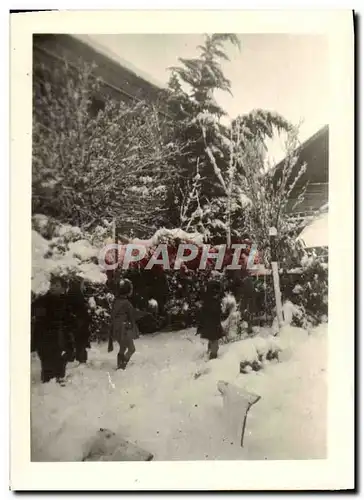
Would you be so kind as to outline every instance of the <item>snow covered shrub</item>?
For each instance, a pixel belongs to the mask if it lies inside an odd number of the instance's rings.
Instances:
[[[96,341],[100,341],[107,340],[109,331],[111,308],[114,297],[105,286],[105,284],[89,283],[86,287],[85,295],[88,300],[88,308],[91,319],[91,340]]]
[[[242,342],[238,343],[236,348],[239,354],[240,360],[240,373],[246,374],[255,371],[260,371],[268,363],[279,361],[279,355],[282,349],[279,344],[273,336],[263,337],[259,336],[243,340]]]
[[[59,276],[63,278],[67,284],[71,284],[75,279],[82,278],[86,285],[99,285],[105,289],[106,277],[97,263],[97,254],[98,250],[88,241],[88,235],[80,230],[80,228],[66,225],[54,224],[53,220],[43,216],[33,216],[33,227],[41,227],[50,239],[46,240],[34,228],[32,232],[32,276],[31,289],[35,298],[46,293],[49,289],[51,276]]]
[[[322,319],[328,315],[328,265],[325,261],[325,256],[316,256],[313,252],[311,255],[307,254],[301,260],[301,268],[296,272],[291,274],[285,273],[282,274],[280,283],[281,287],[285,321],[293,325],[307,329],[318,324]],[[272,289],[271,293],[274,298],[274,292]]]
[[[121,102],[103,94],[100,81],[95,77],[94,67],[81,61],[72,67],[65,59],[52,66],[34,65],[33,98],[32,205],[32,211],[51,215],[58,220],[82,228],[99,226],[104,218],[118,217],[124,221],[150,221],[156,218],[156,213],[166,194],[163,188],[170,171],[170,165],[179,149],[176,141],[168,141],[164,135],[164,119],[158,104],[148,105],[143,102]],[[103,109],[93,112],[94,97],[103,98]],[[144,182],[150,176],[153,182]]]
[[[303,307],[309,321],[314,325],[318,324],[320,321],[322,316],[328,316],[328,266],[323,257],[317,257],[314,255],[309,260],[303,270],[300,285],[301,287],[296,294],[296,300],[297,304]]]

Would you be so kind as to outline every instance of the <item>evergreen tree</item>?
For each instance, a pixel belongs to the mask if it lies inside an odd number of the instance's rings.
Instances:
[[[231,82],[225,77],[220,64],[229,60],[225,47],[228,42],[241,49],[238,37],[233,34],[214,34],[205,36],[205,44],[198,46],[199,56],[192,59],[179,59],[181,66],[173,67],[169,85],[168,103],[175,117],[174,140],[178,139],[186,145],[186,154],[178,159],[176,174],[177,181],[171,186],[168,197],[170,221],[175,225],[187,225],[205,233],[209,237],[226,235],[228,244],[231,240],[231,232],[236,228],[244,226],[244,211],[250,195],[241,189],[244,170],[241,155],[244,148],[252,141],[259,152],[263,163],[265,151],[265,139],[273,137],[275,132],[288,131],[292,128],[283,117],[276,113],[263,110],[255,110],[232,121],[230,126],[224,126],[220,120],[227,112],[215,101],[214,92],[220,90],[231,93]],[[194,195],[189,197],[190,187],[194,185]],[[182,220],[180,207],[184,207]]]

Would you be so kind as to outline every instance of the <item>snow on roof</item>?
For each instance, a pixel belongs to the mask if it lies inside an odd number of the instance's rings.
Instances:
[[[89,46],[96,51],[107,57],[132,73],[136,76],[153,85],[161,89],[167,86],[158,81],[153,77],[147,73],[141,70],[128,61],[127,61],[120,56],[104,45],[97,41],[93,35],[71,35],[75,38],[81,41]]]
[[[302,240],[307,248],[321,247],[325,247],[329,245],[328,228],[328,213],[324,213],[318,217],[311,223],[307,226],[304,229],[297,239]]]

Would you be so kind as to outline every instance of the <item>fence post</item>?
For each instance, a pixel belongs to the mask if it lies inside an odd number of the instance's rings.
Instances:
[[[113,219],[112,226],[112,235],[113,243],[117,245],[117,238],[116,223],[115,219]],[[118,262],[118,251],[116,247],[114,253],[115,264],[119,263]],[[114,279],[116,278],[117,272],[117,266],[114,270]]]
[[[283,316],[281,296],[280,283],[278,267],[277,254],[276,250],[277,240],[277,230],[274,226],[269,229],[269,233],[271,256],[271,261],[273,280],[275,297],[277,316],[279,328],[283,326]]]

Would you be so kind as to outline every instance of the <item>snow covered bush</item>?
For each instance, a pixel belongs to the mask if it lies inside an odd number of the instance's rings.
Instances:
[[[176,141],[167,141],[164,134],[165,125],[163,115],[157,106],[135,101],[126,103],[104,96],[99,80],[94,77],[94,67],[81,61],[74,67],[65,60],[53,65],[36,65],[34,69],[33,102],[32,199],[33,213],[39,212],[53,217],[62,222],[81,228],[99,226],[104,218],[118,217],[122,220],[144,221],[152,219],[150,207],[154,207],[153,218],[166,195],[162,188],[169,175],[171,162],[180,151]],[[104,101],[102,108],[95,112],[94,101],[101,96]]]
[[[328,265],[323,256],[316,256],[314,252],[310,255],[306,255],[301,261],[302,267],[294,273],[290,274],[286,272],[281,275],[280,283],[282,295],[284,319],[285,324],[291,324],[305,329],[309,329],[321,322],[328,316]],[[275,317],[274,304],[274,292],[271,280],[269,279],[268,294],[271,298]],[[277,329],[276,318],[273,327]]]
[[[299,284],[300,286],[293,295],[295,303],[302,307],[305,312],[307,320],[313,325],[317,325],[322,319],[322,317],[328,317],[328,265],[323,257],[317,257],[316,255],[312,255],[308,260],[303,270]],[[297,326],[301,326],[298,321]]]
[[[84,281],[85,286],[84,292],[90,316],[91,340],[102,340],[107,338],[110,318],[110,311],[113,298],[106,286],[106,276],[98,265],[97,258],[99,249],[92,245],[90,235],[80,230],[80,228],[68,225],[55,224],[44,216],[35,216],[33,219],[35,227],[39,228],[39,221],[49,239],[43,238],[36,230],[32,230],[32,280],[31,287],[33,300],[39,296],[48,293],[52,276],[61,276],[69,287],[81,277]],[[49,228],[53,227],[53,233]]]
[[[234,343],[234,348],[230,350],[225,358],[227,357],[231,359],[231,363],[236,366],[240,366],[240,373],[246,374],[255,371],[259,371],[263,369],[266,364],[279,361],[279,353],[282,351],[278,341],[272,336],[262,337],[258,335],[253,338],[247,338]]]
[[[106,341],[109,333],[111,308],[114,297],[112,293],[106,288],[105,284],[100,284],[93,282],[95,283],[88,283],[86,290],[86,298],[88,298],[88,309],[91,319],[90,328],[91,340],[96,341]]]
[[[33,219],[32,244],[32,284],[31,288],[35,297],[43,294],[47,292],[49,288],[51,276],[60,276],[70,283],[77,277],[83,278],[86,284],[90,283],[95,284],[105,284],[107,278],[97,263],[98,249],[92,246],[86,233],[82,232],[80,228],[68,225],[56,224],[45,216],[34,215]],[[48,235],[49,239],[44,238],[35,228],[39,228],[43,229],[43,233]]]

